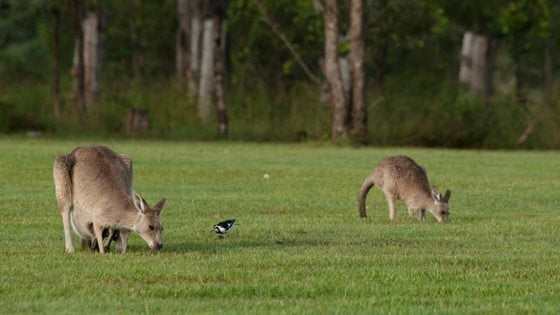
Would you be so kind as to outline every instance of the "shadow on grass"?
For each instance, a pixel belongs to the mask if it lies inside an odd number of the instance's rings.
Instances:
[[[363,247],[369,250],[374,250],[377,248],[421,248],[424,242],[420,240],[406,239],[373,239],[362,241],[339,241],[331,239],[322,240],[316,239],[278,239],[256,240],[245,241],[224,239],[213,242],[193,242],[169,243],[164,247],[163,252],[180,253],[197,252],[206,254],[221,253],[238,250],[259,248],[263,249],[278,250],[289,248],[295,248],[299,247],[307,249],[314,248],[355,247]]]

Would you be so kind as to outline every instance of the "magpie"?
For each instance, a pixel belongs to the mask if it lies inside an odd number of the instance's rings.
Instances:
[[[231,220],[226,220],[218,223],[213,226],[214,230],[214,232],[221,236],[225,235],[226,234],[232,229],[235,224],[236,220],[234,219],[229,219]]]

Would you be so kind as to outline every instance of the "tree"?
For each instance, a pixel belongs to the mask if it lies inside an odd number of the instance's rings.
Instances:
[[[364,70],[363,66],[364,52],[363,21],[363,0],[351,0],[349,13],[350,25],[348,34],[349,40],[349,58],[339,56],[339,9],[336,1],[327,1],[323,3],[315,1],[316,9],[323,14],[325,26],[325,46],[324,73],[328,84],[329,100],[332,116],[331,140],[335,143],[347,138],[350,129],[351,136],[359,143],[364,143],[366,139],[366,111],[364,97]]]
[[[178,28],[176,42],[176,74],[180,81],[184,81],[189,77],[190,65],[190,51],[191,19],[191,10],[190,6],[192,1],[188,0],[177,0]]]
[[[530,103],[542,103],[548,106],[548,110],[554,110],[555,97],[554,92],[554,78],[552,61],[553,49],[553,13],[555,6],[546,0],[531,1],[527,0],[515,0],[505,5],[500,12],[498,23],[500,33],[505,39],[507,48],[513,60],[515,84],[514,92],[517,101],[527,113],[527,125],[525,129],[517,139],[517,145],[522,144],[534,131],[538,121],[542,119],[539,115],[535,115],[530,109]],[[543,100],[529,100],[528,92],[531,87],[531,73],[539,73],[541,77]],[[535,51],[539,51],[543,53],[533,57]]]
[[[498,21],[500,35],[506,38],[506,47],[509,51],[513,60],[514,66],[515,88],[515,94],[519,104],[526,105],[527,100],[528,78],[531,67],[536,63],[528,58],[532,51],[541,51],[545,53],[536,58],[538,65],[543,61],[546,63],[546,57],[550,52],[551,19],[551,8],[549,2],[545,0],[531,1],[533,0],[517,0],[510,2],[502,8]],[[545,82],[547,69],[544,69],[545,75]]]
[[[219,133],[222,137],[227,135],[228,125],[227,110],[224,98],[224,55],[225,39],[223,26],[226,14],[227,0],[177,0],[177,10],[179,23],[176,42],[176,73],[180,80],[187,79],[190,97],[197,100],[199,118],[205,123],[209,121],[215,100],[215,107],[219,128]]]
[[[348,133],[348,126],[347,119],[348,113],[345,101],[338,56],[338,39],[339,35],[338,18],[339,14],[337,0],[326,0],[323,9],[323,16],[325,24],[325,44],[324,73],[329,86],[329,99],[332,117],[331,136],[331,141],[335,143],[346,138]]]
[[[177,0],[178,28],[176,42],[176,73],[179,81],[186,81],[188,88],[190,97],[195,100],[198,95],[198,87],[200,60],[201,19],[201,10],[202,0]]]
[[[85,118],[86,113],[90,110],[95,103],[99,94],[100,90],[101,52],[102,39],[99,12],[91,11],[84,13],[84,2],[80,0],[75,0],[74,3],[75,24],[77,35],[74,53],[73,69],[74,79],[74,88],[75,100],[78,112],[81,119]]]
[[[82,25],[84,6],[83,0],[74,0],[73,3],[74,25],[76,31],[77,37],[75,41],[75,45],[72,75],[73,73],[74,100],[76,111],[80,120],[83,121],[85,117],[86,108],[85,103],[85,77],[84,54],[84,35]]]
[[[352,83],[351,105],[352,111],[352,128],[351,132],[354,139],[360,143],[364,143],[366,139],[366,128],[367,116],[364,95],[364,48],[363,25],[363,0],[350,0],[350,28],[349,32],[350,48],[349,54]]]
[[[470,91],[483,97],[489,97],[492,91],[492,75],[494,46],[491,38],[487,36],[470,32],[465,32],[463,39],[461,51],[461,62],[459,74],[459,81],[467,86]]]
[[[200,77],[198,95],[198,115],[203,122],[208,122],[210,118],[212,106],[212,93],[214,90],[214,74],[215,52],[215,41],[216,21],[214,18],[215,10],[214,1],[205,0],[203,6],[202,41],[202,52],[200,64]]]
[[[224,97],[224,56],[225,38],[223,28],[227,3],[225,0],[219,3],[215,10],[214,18],[214,22],[216,29],[214,33],[215,49],[214,54],[215,58],[214,79],[215,86],[216,106],[219,136],[226,137],[228,133],[228,120],[227,109]]]
[[[190,44],[189,42],[190,50],[190,65],[187,78],[188,82],[190,95],[192,99],[197,99],[199,86],[200,72],[200,63],[202,31],[202,0],[190,0],[190,9],[191,13],[190,16],[191,20],[190,37]]]

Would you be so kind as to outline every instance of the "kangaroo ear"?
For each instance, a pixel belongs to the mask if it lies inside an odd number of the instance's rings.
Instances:
[[[447,203],[449,201],[451,194],[451,192],[448,188],[445,193],[445,195],[444,195],[442,200]]]
[[[432,197],[436,202],[440,202],[441,200],[441,195],[440,193],[435,186],[432,186],[432,187],[431,191]]]
[[[146,209],[146,203],[145,201],[140,195],[135,192],[133,192],[133,202],[136,209],[142,213],[144,213]]]
[[[161,214],[161,210],[162,211],[164,206],[166,202],[166,198],[162,198],[159,202],[155,204],[152,210],[158,213],[159,214]]]

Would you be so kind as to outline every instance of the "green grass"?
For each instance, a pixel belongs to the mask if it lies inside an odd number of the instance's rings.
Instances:
[[[71,255],[65,253],[61,218],[56,207],[51,167],[55,156],[95,141],[0,138],[0,308],[2,313],[259,313],[357,314],[362,313],[558,313],[560,309],[560,218],[559,214],[560,160],[556,152],[503,152],[389,148],[358,149],[317,144],[280,144],[204,143],[120,140],[99,142],[131,155],[135,163],[135,189],[152,204],[164,195],[169,199],[163,215],[165,249],[153,255],[138,235],[131,236],[129,253],[102,255],[79,249]],[[389,222],[386,203],[380,190],[371,190],[368,200],[368,219],[358,218],[356,198],[360,183],[382,157],[395,154],[410,155],[427,168],[432,183],[442,189],[451,188],[451,223],[438,225],[430,215],[426,222],[410,221],[401,203],[398,223]],[[219,240],[212,232],[212,224],[227,218],[236,218],[240,224],[227,239]]]

